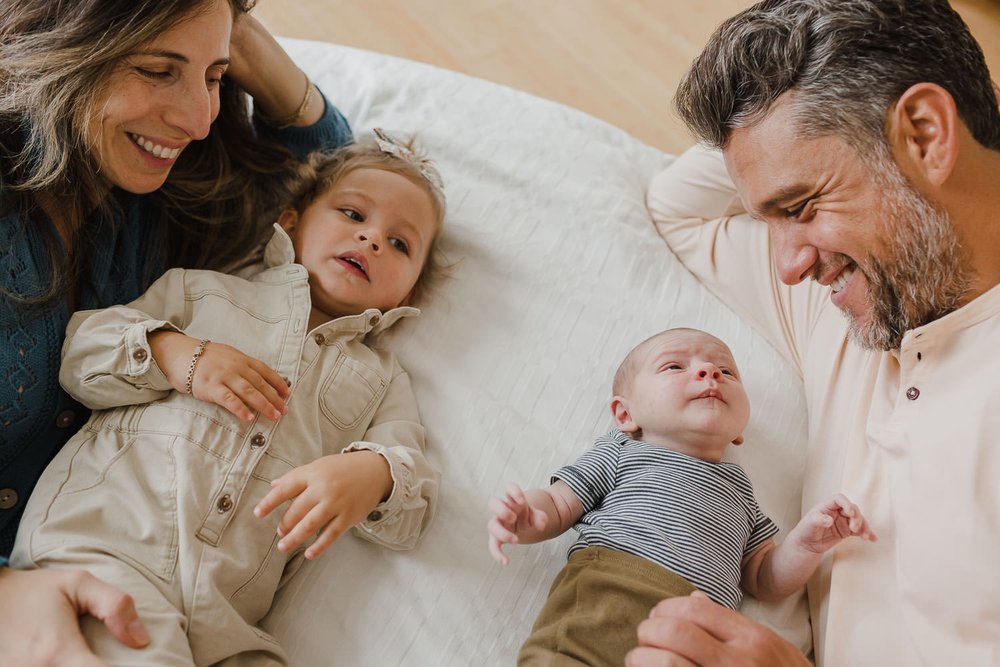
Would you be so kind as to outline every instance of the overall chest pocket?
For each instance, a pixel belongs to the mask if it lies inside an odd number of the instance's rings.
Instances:
[[[366,419],[370,417],[386,393],[388,382],[381,372],[345,354],[340,354],[333,369],[322,385],[320,405],[324,415],[335,425],[342,430],[350,430],[356,428]]]

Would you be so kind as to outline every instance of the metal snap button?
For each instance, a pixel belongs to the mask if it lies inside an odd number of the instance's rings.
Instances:
[[[72,425],[75,419],[75,414],[72,410],[67,410],[62,412],[58,415],[55,423],[58,428],[64,429]]]
[[[146,360],[148,355],[146,349],[140,348],[134,351],[132,356],[137,362],[142,362]]]
[[[13,508],[17,505],[18,499],[18,494],[14,489],[8,488],[0,489],[0,509],[4,510]]]
[[[375,511],[370,512],[368,516],[367,515],[367,520],[371,522],[376,522],[380,520],[383,516],[382,512],[378,510],[373,510]]]
[[[260,431],[251,438],[250,443],[252,447],[262,447],[266,442],[266,438]]]
[[[920,393],[919,389],[915,387],[911,387],[906,390],[906,397],[910,400],[915,400],[919,397]]]
[[[321,346],[325,344],[325,336],[321,333],[316,333],[314,336],[314,340],[316,344]]]
[[[375,315],[372,315],[369,321],[370,326],[374,326],[378,325],[381,320],[381,315],[377,314],[373,314]]]
[[[227,494],[218,499],[217,505],[217,509],[220,514],[225,513],[231,510],[233,506],[233,502],[229,494]]]

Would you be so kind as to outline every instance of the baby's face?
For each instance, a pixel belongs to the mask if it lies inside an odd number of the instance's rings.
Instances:
[[[749,402],[732,355],[727,346],[707,333],[684,330],[668,332],[650,341],[639,352],[635,374],[624,400],[633,421],[642,431],[642,440],[656,444],[660,444],[699,458],[718,460],[727,444],[741,435],[749,419]]]
[[[308,270],[313,307],[332,318],[359,313],[369,308],[388,310],[403,304],[411,293],[423,268],[435,236],[436,217],[430,194],[407,178],[396,173],[370,168],[361,168],[348,173],[307,207],[300,216],[288,211],[282,214],[282,224],[292,237],[296,259]]]

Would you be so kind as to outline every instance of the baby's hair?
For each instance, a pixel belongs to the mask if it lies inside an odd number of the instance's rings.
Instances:
[[[667,335],[684,332],[701,334],[716,339],[725,346],[725,343],[713,335],[699,329],[684,327],[676,327],[659,332],[647,338],[631,349],[618,368],[613,379],[612,396],[622,396],[629,390],[637,368],[637,358],[639,354],[647,345],[660,338]]]
[[[414,153],[414,162],[381,149],[374,138],[364,138],[355,143],[344,146],[332,151],[317,151],[310,154],[308,159],[299,168],[289,187],[291,197],[285,209],[295,209],[299,214],[348,174],[359,169],[373,169],[390,172],[403,176],[424,190],[431,199],[435,216],[433,237],[430,241],[430,248],[414,289],[411,302],[416,303],[427,289],[440,278],[444,271],[443,263],[438,254],[436,242],[444,223],[446,212],[446,204],[443,192],[424,176],[419,166],[425,159],[421,154],[414,150],[412,140],[404,145]]]

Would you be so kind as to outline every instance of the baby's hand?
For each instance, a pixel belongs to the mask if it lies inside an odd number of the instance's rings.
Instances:
[[[509,559],[502,551],[502,544],[517,544],[519,528],[529,526],[537,530],[543,530],[549,520],[545,513],[530,506],[522,489],[515,484],[511,484],[503,497],[491,499],[489,506],[492,516],[487,525],[489,536],[489,548],[492,555],[501,565],[508,565]]]
[[[289,411],[284,402],[290,394],[289,386],[275,371],[262,362],[226,344],[211,342],[204,349],[195,367],[190,386],[192,395],[199,400],[215,403],[245,421],[253,420],[253,409],[274,422]],[[172,385],[179,392],[187,392],[188,374],[194,353],[199,344],[198,339],[173,331],[154,331],[148,338],[153,357]]]
[[[277,531],[281,538],[277,547],[283,552],[292,551],[310,537],[321,531],[320,536],[305,550],[305,558],[315,559],[346,531],[366,518],[369,513],[392,492],[393,482],[388,462],[380,455],[367,449],[339,454],[329,455],[294,469],[271,482],[271,491],[255,506],[254,515],[260,518],[265,517],[279,505],[288,500],[293,501],[281,518]]]
[[[854,536],[873,542],[878,538],[870,528],[860,509],[845,496],[838,493],[829,501],[813,507],[802,519],[789,537],[798,540],[803,548],[816,553],[823,553],[833,547],[845,538]]]

